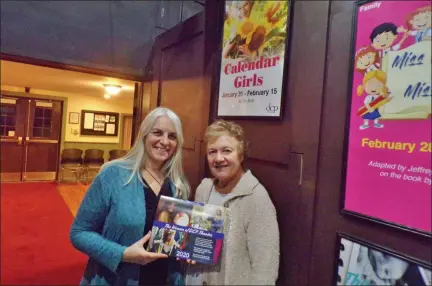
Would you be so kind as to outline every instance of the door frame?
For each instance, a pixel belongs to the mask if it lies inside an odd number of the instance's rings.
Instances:
[[[140,76],[124,73],[108,71],[99,69],[82,66],[68,64],[60,62],[57,62],[29,57],[17,55],[5,53],[0,53],[0,59],[2,60],[21,63],[32,65],[40,66],[63,70],[67,70],[89,74],[122,79],[134,81],[142,81],[142,77]]]
[[[134,118],[133,113],[121,113],[120,116],[120,141],[121,139],[124,135],[124,121],[125,117],[130,117],[132,121],[132,132],[133,130],[133,124]],[[132,135],[134,134],[131,134],[131,140],[130,144],[132,148],[133,145]],[[124,147],[122,141],[120,142],[121,148],[121,149],[125,149],[122,147]]]
[[[57,159],[55,180],[58,180],[59,167],[60,161],[61,151],[64,145],[65,131],[63,127],[63,123],[67,121],[67,112],[64,111],[67,110],[68,97],[61,97],[53,96],[42,94],[37,94],[29,92],[30,93],[22,92],[18,92],[5,90],[1,90],[1,94],[5,96],[17,97],[25,99],[32,99],[51,100],[60,101],[62,104],[61,113],[60,132],[59,147]],[[23,182],[25,181],[20,181]]]

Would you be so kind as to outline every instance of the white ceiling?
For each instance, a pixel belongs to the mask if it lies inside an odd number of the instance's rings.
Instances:
[[[134,81],[119,79],[65,70],[56,69],[20,63],[1,60],[1,85],[20,87],[29,87],[35,89],[39,89],[52,91],[94,96],[104,99],[104,91],[103,84],[112,84],[121,85],[122,89],[116,99],[124,98],[129,100],[133,99],[134,89]]]

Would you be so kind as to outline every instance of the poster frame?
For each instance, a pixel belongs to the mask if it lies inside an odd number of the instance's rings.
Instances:
[[[69,124],[78,124],[80,123],[79,116],[80,118],[80,113],[78,112],[69,112],[68,121]],[[74,120],[73,116],[75,116],[75,119],[77,120]]]
[[[291,40],[293,21],[292,21],[294,6],[296,0],[288,0],[288,11],[286,27],[286,35],[284,53],[284,61],[282,74],[281,97],[279,105],[280,112],[278,116],[252,115],[219,115],[219,94],[221,78],[222,57],[223,45],[223,34],[225,21],[223,20],[218,26],[218,35],[219,43],[216,56],[217,68],[215,72],[216,83],[214,87],[216,102],[215,109],[216,107],[216,119],[221,119],[236,120],[240,119],[247,120],[262,120],[262,119],[274,121],[282,121],[284,118],[286,105],[285,105],[287,96],[289,72],[289,63],[290,57],[289,53],[291,50]],[[223,12],[222,19],[224,18],[226,0],[222,0],[221,4]]]
[[[81,110],[81,122],[80,127],[81,135],[100,136],[116,137],[118,136],[119,126],[119,113],[113,112],[100,111],[88,110]],[[104,129],[100,131],[99,130],[91,129],[86,129],[84,128],[85,124],[85,114],[89,113],[87,114],[92,114],[95,116],[97,115],[106,117],[107,115],[110,116],[114,116],[116,121],[112,122],[104,122],[103,125]],[[107,124],[115,124],[114,134],[107,134],[106,132]]]
[[[424,268],[432,269],[432,264],[420,259],[414,257],[407,254],[396,251],[376,243],[374,243],[369,240],[362,239],[352,235],[346,234],[348,233],[337,231],[336,236],[333,266],[334,269],[332,283],[334,286],[338,285],[338,280],[340,261],[340,247],[342,239],[343,238],[370,248],[406,261],[412,263],[416,264]]]
[[[348,164],[348,153],[351,115],[352,93],[354,74],[354,60],[355,54],[357,23],[357,18],[360,6],[369,3],[376,1],[377,0],[358,0],[353,3],[354,6],[352,20],[353,18],[350,41],[349,66],[348,88],[347,93],[348,97],[346,109],[343,152],[341,193],[340,200],[340,205],[339,209],[341,214],[344,215],[368,221],[372,223],[377,223],[389,227],[425,237],[432,238],[432,233],[424,230],[413,228],[393,222],[359,213],[345,208],[345,197],[347,176]]]

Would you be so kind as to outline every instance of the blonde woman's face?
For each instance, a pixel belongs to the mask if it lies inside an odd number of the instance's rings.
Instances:
[[[145,148],[149,158],[153,163],[158,164],[162,164],[172,157],[177,147],[178,142],[177,135],[174,123],[166,116],[161,116],[156,120],[154,125],[150,132],[147,136],[145,140]]]
[[[209,166],[213,176],[217,179],[221,181],[228,181],[235,178],[242,170],[241,164],[243,160],[243,155],[238,152],[239,141],[233,137],[228,135],[222,135],[214,140],[209,142],[207,146],[207,158]]]

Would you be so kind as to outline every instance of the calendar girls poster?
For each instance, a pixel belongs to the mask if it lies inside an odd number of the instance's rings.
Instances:
[[[352,88],[350,92],[350,109],[344,206],[344,210],[426,233],[431,233],[431,194],[432,184],[431,159],[432,153],[431,132],[431,103],[432,99],[431,74],[432,31],[431,26],[431,1],[364,1],[357,4],[352,57]]]
[[[281,117],[282,101],[286,47],[289,16],[289,7],[290,1],[281,1],[246,0],[244,1],[225,1],[225,17],[223,31],[220,78],[218,104],[218,116],[228,116]]]

